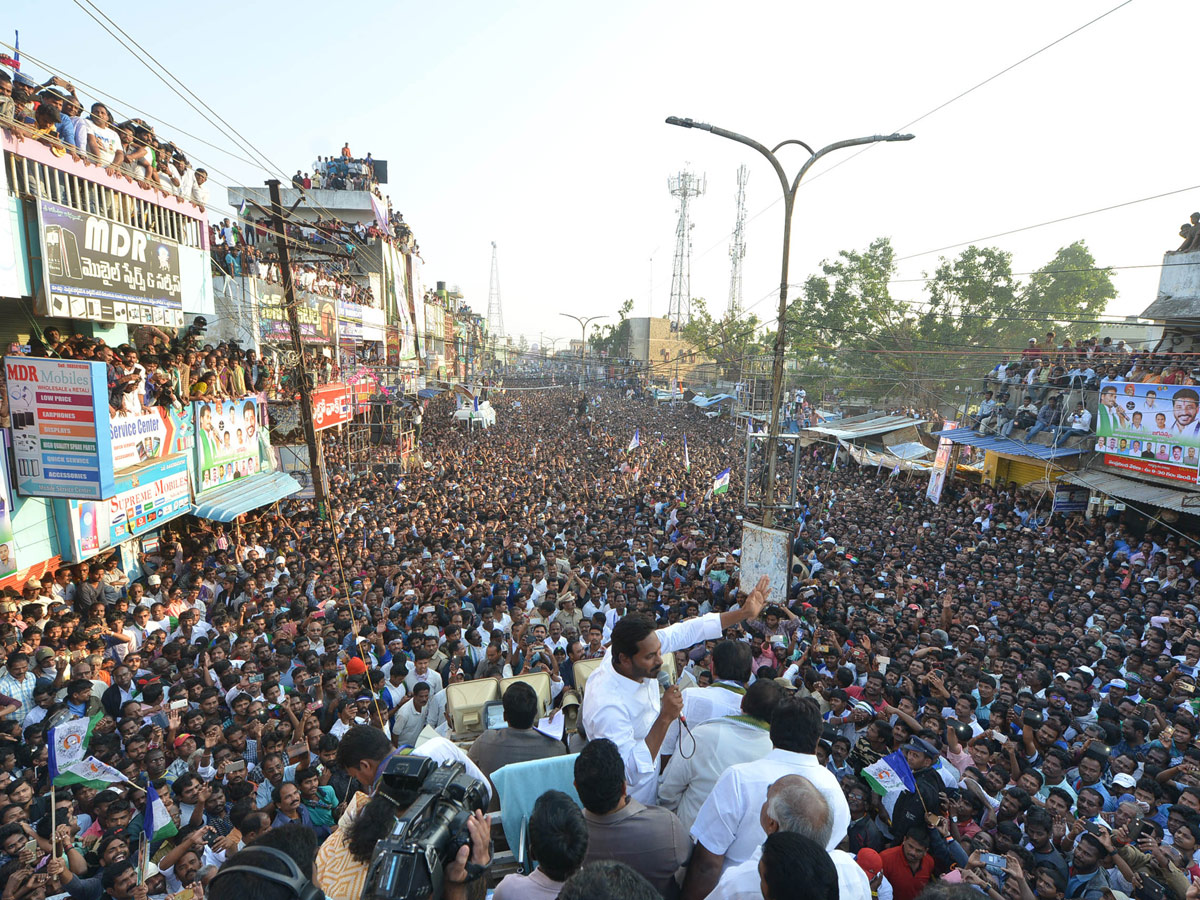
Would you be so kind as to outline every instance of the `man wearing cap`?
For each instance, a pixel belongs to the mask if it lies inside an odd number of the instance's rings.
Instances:
[[[764,576],[737,610],[719,614],[715,613],[656,630],[654,621],[644,615],[630,615],[614,626],[610,647],[602,663],[589,679],[583,702],[580,721],[589,739],[608,738],[616,745],[625,763],[630,796],[646,804],[655,802],[659,754],[671,722],[677,719],[682,707],[682,692],[672,684],[661,696],[657,677],[662,667],[662,656],[706,640],[716,639],[728,628],[750,618],[757,618],[763,608],[769,588],[769,580]]]

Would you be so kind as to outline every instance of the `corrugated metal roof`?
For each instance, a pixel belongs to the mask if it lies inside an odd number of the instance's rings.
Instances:
[[[1200,515],[1200,492],[1186,490],[1129,479],[1102,470],[1083,470],[1063,475],[1060,480],[1099,491],[1104,494],[1126,500],[1145,503],[1156,507]]]
[[[927,420],[898,415],[858,417],[840,420],[832,425],[814,425],[805,430],[827,435],[841,439],[850,440],[883,434],[905,428],[922,424]]]
[[[1181,319],[1200,319],[1200,298],[1181,296],[1173,296],[1169,294],[1160,293],[1154,302],[1140,314],[1141,318],[1160,320]]]
[[[1079,455],[1091,447],[1073,447],[1061,446],[1056,448],[1038,444],[1026,444],[1020,441],[996,435],[981,435],[968,427],[934,432],[937,437],[945,437],[953,442],[996,452],[1046,460]]]

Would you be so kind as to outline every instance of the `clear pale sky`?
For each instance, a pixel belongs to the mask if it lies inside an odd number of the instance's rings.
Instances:
[[[904,3],[698,2],[337,4],[306,2],[217,2],[155,6],[110,0],[100,7],[288,175],[349,143],[357,156],[369,152],[390,162],[389,194],[418,234],[427,280],[457,283],[477,311],[486,312],[491,240],[498,241],[506,330],[530,338],[579,334],[557,311],[613,316],[623,299],[634,298],[636,315],[667,313],[676,211],[665,180],[687,162],[708,176],[708,193],[694,204],[692,292],[720,311],[726,303],[737,165],[750,164],[748,241],[743,304],[759,315],[772,315],[778,285],[782,210],[777,179],[750,148],[663,124],[666,115],[692,117],[751,135],[770,145],[794,136],[817,146],[850,137],[894,130],[1121,2]],[[1182,0],[1137,0],[912,127],[916,141],[877,147],[818,178],[848,152],[817,165],[797,201],[790,282],[799,283],[826,257],[888,234],[902,256],[1197,184],[1200,129],[1191,95],[1200,5]],[[264,170],[185,136],[183,130],[245,157],[69,0],[8,0],[0,40],[20,28],[22,49],[119,98],[113,111],[129,117],[136,107],[213,175],[214,198],[230,183],[262,183]],[[1049,260],[1058,248],[1083,237],[1102,264],[1122,267],[1112,314],[1138,313],[1154,299],[1162,251],[1178,246],[1177,228],[1200,203],[1199,190],[993,240],[1014,254],[1014,271],[1027,272]],[[903,261],[900,279],[919,278],[937,265],[937,253]],[[896,283],[896,295],[919,300],[921,283]],[[784,163],[794,172],[802,160],[797,150]]]

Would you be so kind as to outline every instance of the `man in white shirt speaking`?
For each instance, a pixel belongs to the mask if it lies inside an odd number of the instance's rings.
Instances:
[[[677,719],[682,708],[682,691],[673,684],[660,697],[657,677],[662,667],[662,655],[720,637],[724,630],[745,620],[759,617],[770,589],[765,575],[736,610],[710,614],[656,630],[652,619],[636,613],[618,621],[612,630],[611,643],[602,664],[587,681],[580,718],[588,739],[608,738],[616,745],[624,762],[629,796],[647,805],[655,804],[659,754],[670,723]]]

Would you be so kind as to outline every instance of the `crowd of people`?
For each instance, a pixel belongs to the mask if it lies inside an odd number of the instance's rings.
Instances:
[[[0,68],[0,126],[9,128],[17,139],[31,139],[46,144],[56,156],[68,156],[102,168],[110,175],[118,175],[164,195],[173,195],[204,209],[209,200],[208,173],[204,168],[195,168],[181,149],[172,142],[158,137],[152,124],[138,117],[120,121],[103,101],[92,103],[85,116],[84,106],[71,83],[56,74],[40,85],[26,73]]]
[[[1114,510],[1105,517],[1051,514],[1009,486],[949,481],[937,507],[924,500],[924,486],[838,460],[819,443],[802,450],[791,577],[786,592],[739,578],[742,509],[736,464],[743,436],[687,407],[665,408],[604,388],[587,397],[511,384],[490,394],[499,422],[485,433],[456,431],[447,401],[431,400],[420,438],[423,469],[334,478],[327,519],[307,500],[285,501],[236,525],[170,525],[130,578],[116,558],[57,569],[0,603],[6,669],[0,680],[0,770],[10,777],[0,809],[0,880],[8,897],[154,897],[206,884],[214,899],[262,885],[244,866],[266,866],[262,846],[281,849],[332,899],[358,900],[374,847],[408,798],[377,789],[392,760],[406,752],[460,765],[485,785],[491,809],[507,807],[492,781],[506,764],[572,754],[573,795],[526,782],[521,796],[535,871],[501,879],[496,897],[642,897],[889,900],[986,894],[993,900],[1186,899],[1200,874],[1199,565],[1191,535]],[[551,677],[553,706],[581,698],[578,733],[558,738],[539,732],[537,695],[515,686],[504,695],[505,728],[456,745],[445,689],[456,682],[535,672]],[[57,788],[51,828],[46,725],[96,715],[87,753],[124,776],[100,791],[81,785]],[[489,857],[485,808],[470,820],[471,842],[446,867],[446,897],[480,891]],[[176,833],[144,836],[146,793],[152,786],[165,803]],[[600,660],[585,685],[575,683],[576,662]],[[731,490],[712,492],[715,474],[733,468]]]
[[[369,151],[364,158],[354,158],[347,142],[337,156],[320,157],[313,163],[311,173],[298,170],[292,178],[293,187],[308,189],[371,191],[377,193],[379,189],[375,174],[375,161]]]

